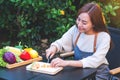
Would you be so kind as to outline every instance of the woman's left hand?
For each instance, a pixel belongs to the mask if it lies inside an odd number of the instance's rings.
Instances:
[[[50,64],[51,64],[52,67],[63,67],[67,66],[67,61],[64,60],[60,58],[56,58],[52,60]]]

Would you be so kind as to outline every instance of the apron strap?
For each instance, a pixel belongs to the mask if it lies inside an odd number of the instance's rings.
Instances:
[[[98,33],[95,33],[94,45],[94,53],[96,51],[96,47],[97,37]]]
[[[75,41],[74,48],[76,45],[78,40],[81,33],[79,33]]]
[[[94,53],[96,51],[96,47],[97,37],[98,33],[95,33],[94,46]],[[76,45],[78,40],[81,33],[79,33],[75,41],[74,48]]]

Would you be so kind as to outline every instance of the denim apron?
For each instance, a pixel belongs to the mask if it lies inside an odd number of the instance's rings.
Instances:
[[[109,70],[108,65],[104,64],[100,65],[97,69],[96,78],[96,80],[109,80]],[[80,50],[77,45],[75,45],[74,50],[74,60],[79,60],[87,57],[92,55],[94,52],[85,52]],[[77,43],[77,39],[75,43],[76,44]],[[93,41],[95,42],[95,40]],[[78,35],[78,37],[79,37],[79,36]],[[95,44],[96,44],[97,43],[95,43]]]

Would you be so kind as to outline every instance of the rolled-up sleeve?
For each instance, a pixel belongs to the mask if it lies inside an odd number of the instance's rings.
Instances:
[[[72,44],[73,46],[73,37],[75,29],[75,26],[72,27],[65,33],[64,34],[61,38],[52,43],[51,46],[54,45],[57,47],[57,52],[67,51],[65,52],[69,51],[72,51],[73,47]]]

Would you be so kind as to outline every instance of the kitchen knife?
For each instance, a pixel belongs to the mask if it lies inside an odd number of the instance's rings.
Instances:
[[[47,59],[47,63],[50,63],[50,54]]]

